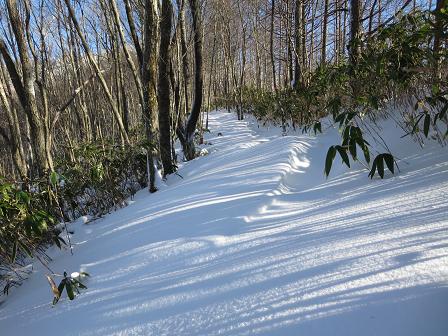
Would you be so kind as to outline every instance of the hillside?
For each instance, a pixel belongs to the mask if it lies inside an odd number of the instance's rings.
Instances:
[[[128,206],[98,220],[84,224],[81,219],[71,225],[74,254],[52,248],[49,252],[55,259],[49,266],[58,273],[83,270],[92,274],[86,282],[88,289],[71,302],[64,296],[56,306],[51,305],[52,294],[44,275],[46,270],[36,264],[31,278],[0,305],[0,335],[311,335],[448,335],[448,208],[446,196],[448,191],[448,151],[436,144],[429,144],[422,149],[408,138],[395,141],[392,150],[400,160],[400,173],[370,180],[365,169],[358,167],[348,170],[336,159],[329,178],[325,179],[323,172],[325,154],[329,146],[340,142],[337,130],[324,125],[324,134],[316,136],[296,134],[281,137],[279,129],[258,128],[253,120],[237,121],[232,113],[212,112],[205,147],[209,154],[184,164],[179,170],[180,177],[173,174],[157,193],[139,192]],[[398,137],[403,133],[391,123],[384,123],[384,135]]]

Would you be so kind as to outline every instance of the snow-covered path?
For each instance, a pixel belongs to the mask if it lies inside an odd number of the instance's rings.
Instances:
[[[71,302],[64,298],[55,307],[51,307],[51,293],[41,268],[0,306],[0,335],[281,335],[448,335],[448,203],[448,157],[446,149],[434,146],[404,158],[408,163],[397,176],[370,181],[363,170],[346,170],[336,163],[330,179],[324,180],[323,163],[328,146],[338,142],[337,132],[331,129],[321,136],[278,136],[257,128],[248,121],[238,122],[232,114],[216,112],[211,114],[208,155],[186,164],[180,170],[183,179],[173,175],[162,190],[152,195],[142,190],[131,205],[93,223],[73,225],[74,256],[54,250],[55,261],[50,265],[56,272],[81,270],[89,272],[88,289]]]

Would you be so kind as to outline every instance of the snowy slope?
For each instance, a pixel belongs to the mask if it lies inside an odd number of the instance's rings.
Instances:
[[[250,121],[237,122],[234,115],[222,112],[211,113],[209,155],[185,164],[179,171],[183,179],[173,175],[162,190],[152,195],[142,190],[129,206],[91,224],[73,223],[74,254],[52,250],[56,260],[50,265],[55,272],[84,270],[92,275],[86,284],[90,288],[70,303],[65,297],[55,307],[51,306],[51,293],[41,268],[0,306],[0,335],[323,335],[448,335],[448,208],[446,195],[448,190],[448,154],[446,149],[433,144],[421,151],[407,139],[396,143],[402,161],[400,174],[382,179],[367,179],[367,172],[358,168],[347,170],[336,160],[329,180],[323,177],[323,163],[328,146],[339,143],[336,129],[328,129],[320,136],[278,136],[279,131],[259,129]],[[389,135],[401,135],[390,124]]]

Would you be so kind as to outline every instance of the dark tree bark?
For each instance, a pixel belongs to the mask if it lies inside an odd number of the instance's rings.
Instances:
[[[327,38],[327,30],[328,18],[328,14],[329,0],[325,0],[324,5],[324,12],[322,20],[323,20],[322,27],[322,41],[321,58],[320,62],[325,64],[326,60],[326,56]]]
[[[199,0],[189,0],[192,16],[192,20],[194,39],[195,76],[194,91],[194,100],[190,115],[187,122],[185,129],[180,128],[177,133],[182,144],[183,150],[186,160],[192,160],[195,156],[194,136],[202,105],[203,92],[202,45],[202,32],[201,9]]]
[[[174,173],[175,169],[171,156],[172,152],[171,143],[170,118],[171,103],[170,98],[170,84],[169,71],[170,57],[169,53],[171,34],[171,27],[172,7],[171,0],[163,0],[160,24],[160,43],[158,69],[158,102],[159,124],[159,132],[160,154],[163,167],[163,176]]]
[[[349,58],[352,65],[356,64],[359,57],[360,51],[360,42],[359,40],[361,31],[360,20],[361,13],[360,12],[361,8],[361,4],[360,0],[350,0],[350,40],[348,49],[349,51]]]

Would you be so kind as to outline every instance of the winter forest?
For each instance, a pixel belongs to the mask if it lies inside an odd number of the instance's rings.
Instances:
[[[445,199],[448,191],[448,0],[0,0],[0,335],[264,335],[448,335],[448,206]]]

